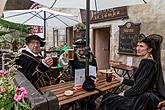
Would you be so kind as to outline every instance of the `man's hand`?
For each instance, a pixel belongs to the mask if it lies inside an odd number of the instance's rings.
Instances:
[[[53,59],[49,56],[45,57],[46,58],[42,61],[45,63],[49,66],[51,66],[53,63]]]

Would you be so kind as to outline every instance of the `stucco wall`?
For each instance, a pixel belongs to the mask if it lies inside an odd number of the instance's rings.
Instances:
[[[143,33],[147,35],[152,34],[158,34],[162,36],[164,40],[163,39],[162,45],[162,49],[161,53],[162,57],[162,65],[164,72],[164,76],[165,74],[165,32],[164,27],[165,29],[165,21],[164,16],[165,18],[165,0],[151,0],[151,1],[148,5],[144,5],[144,6],[139,5],[135,7],[132,7],[128,8],[128,12],[130,19],[130,21],[137,23],[141,23],[141,33]]]

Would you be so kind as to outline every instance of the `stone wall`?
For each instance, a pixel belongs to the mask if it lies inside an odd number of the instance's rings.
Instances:
[[[165,29],[164,31],[165,25],[165,18],[164,20],[165,12],[165,0],[151,0],[151,2],[147,4],[136,5],[128,7],[128,14],[129,18],[127,19],[110,21],[91,24],[90,35],[90,42],[94,42],[91,40],[93,40],[92,35],[93,37],[93,32],[92,28],[96,28],[105,27],[109,26],[111,28],[110,33],[110,57],[108,58],[121,61],[124,63],[126,63],[127,57],[129,55],[124,55],[118,54],[119,35],[119,25],[124,25],[126,22],[141,23],[140,28],[140,33],[144,33],[146,35],[154,34],[158,34],[162,36],[163,38],[161,55],[162,57],[162,64],[164,75],[165,77]],[[139,58],[135,56],[131,56],[133,57],[133,65],[138,65],[139,61]],[[94,43],[90,43],[91,48],[93,46],[92,44]]]
[[[161,56],[162,58],[162,65],[164,74],[165,76],[165,29],[164,31],[165,25],[165,18],[164,20],[165,12],[165,1],[163,0],[151,0],[151,2],[149,4],[145,5],[139,5],[128,7],[128,13],[129,19],[115,21],[118,23],[109,22],[111,25],[112,26],[111,39],[110,38],[111,42],[110,47],[111,47],[110,54],[110,59],[113,59],[121,61],[125,63],[126,63],[126,59],[127,55],[121,55],[117,54],[118,52],[118,43],[112,43],[112,41],[118,42],[119,38],[118,40],[119,33],[118,29],[118,25],[122,24],[122,25],[129,21],[135,23],[141,23],[140,32],[140,33],[144,33],[146,35],[154,34],[158,34],[162,36],[164,40],[163,39],[162,46]],[[137,64],[139,60],[138,58],[133,56],[133,65],[137,65]]]
[[[135,7],[130,7],[128,11],[130,19],[130,21],[137,23],[141,23],[141,33],[144,33],[145,35],[154,34],[158,34],[162,36],[164,40],[163,39],[162,45],[162,49],[161,53],[162,59],[162,65],[164,72],[164,76],[165,74],[165,29],[164,31],[165,25],[165,18],[164,20],[165,12],[165,1],[163,0],[151,0],[151,3],[149,5],[145,5],[143,6],[139,5]]]

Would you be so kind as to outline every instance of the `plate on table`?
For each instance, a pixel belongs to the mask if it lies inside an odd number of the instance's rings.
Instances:
[[[68,96],[73,95],[73,91],[71,90],[66,90],[64,93],[64,95]]]

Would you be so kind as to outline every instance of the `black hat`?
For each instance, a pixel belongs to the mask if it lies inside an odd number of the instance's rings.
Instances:
[[[46,46],[45,45],[44,39],[43,39],[37,35],[30,35],[27,37],[26,37],[25,41],[26,39],[26,44],[27,44],[32,40],[36,40],[40,41],[40,46],[42,47]]]
[[[83,38],[76,40],[73,44],[73,46],[78,47],[85,47],[86,43],[86,39],[84,38]]]

